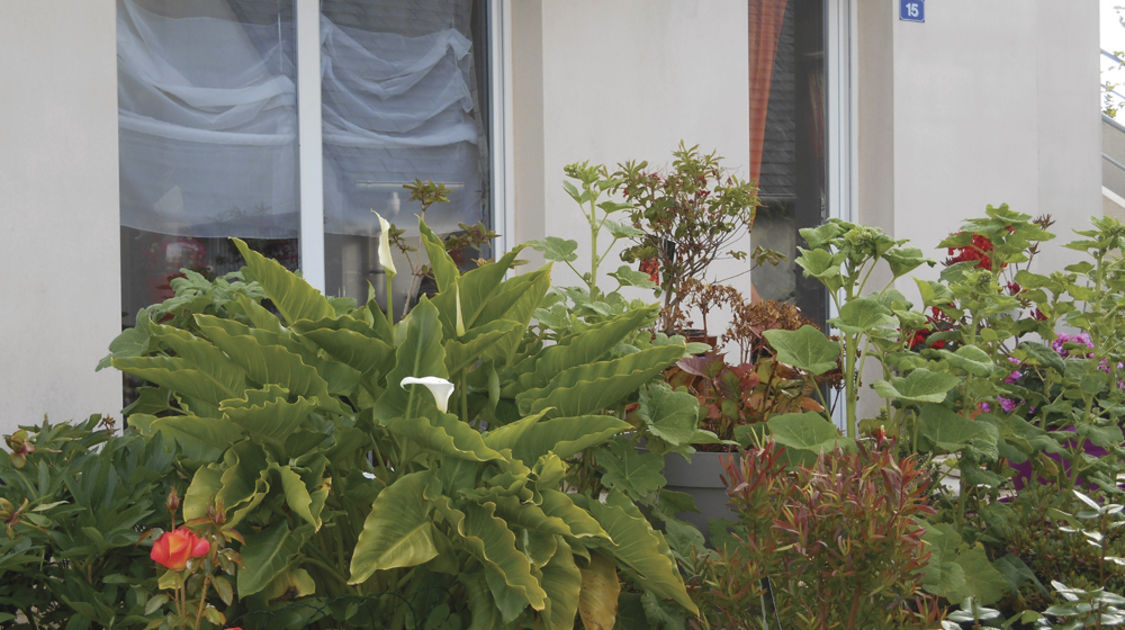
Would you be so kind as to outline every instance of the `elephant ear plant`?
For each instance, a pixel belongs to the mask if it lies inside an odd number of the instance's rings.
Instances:
[[[195,314],[189,329],[141,317],[128,345],[110,359],[116,368],[152,383],[159,394],[128,421],[143,434],[174,440],[185,455],[180,462],[190,480],[183,499],[184,519],[196,518],[218,505],[246,539],[236,586],[237,600],[227,615],[232,622],[283,606],[274,597],[317,603],[293,627],[312,626],[339,598],[365,596],[377,601],[386,627],[573,628],[579,616],[588,627],[613,627],[621,581],[696,615],[665,541],[628,496],[614,490],[601,497],[569,493],[564,481],[571,456],[614,439],[631,425],[605,412],[634,399],[639,388],[684,354],[683,344],[654,346],[623,356],[610,351],[652,315],[629,313],[607,319],[582,335],[546,347],[528,331],[532,315],[549,289],[549,268],[504,279],[519,250],[467,272],[460,272],[438,238],[422,221],[420,229],[438,290],[396,324],[374,299],[361,307],[327,299],[296,275],[234,240],[246,261],[245,276],[258,284],[271,305],[240,293],[221,315]],[[342,614],[333,623],[371,624]],[[452,395],[428,392],[433,383],[444,384]]]

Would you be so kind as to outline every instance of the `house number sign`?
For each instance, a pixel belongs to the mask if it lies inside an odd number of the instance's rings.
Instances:
[[[925,22],[925,0],[900,0],[900,20],[904,21]]]

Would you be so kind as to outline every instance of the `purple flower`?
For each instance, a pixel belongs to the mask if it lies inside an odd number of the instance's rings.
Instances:
[[[1092,349],[1094,345],[1088,333],[1082,332],[1075,335],[1059,334],[1055,340],[1051,344],[1054,351],[1064,358],[1070,356],[1070,352],[1064,346],[1068,342],[1085,346]],[[1084,356],[1092,356],[1092,353]]]
[[[980,402],[978,405],[979,409],[983,412],[987,413],[991,411],[991,407],[989,403],[985,402]]]
[[[1002,396],[998,396],[997,398],[1000,403],[1002,408],[1005,413],[1011,413],[1018,407],[1019,403],[1018,401]]]

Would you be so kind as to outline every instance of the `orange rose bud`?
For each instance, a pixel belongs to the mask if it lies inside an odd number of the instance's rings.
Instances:
[[[210,544],[206,539],[196,536],[190,529],[181,527],[169,532],[164,533],[154,544],[150,556],[152,560],[172,570],[184,570],[188,559],[206,555],[210,549]]]

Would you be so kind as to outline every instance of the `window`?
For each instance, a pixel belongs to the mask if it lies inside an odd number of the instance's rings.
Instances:
[[[800,306],[805,316],[823,325],[827,317],[827,297],[821,284],[816,279],[806,279],[794,261],[800,241],[797,229],[819,225],[829,214],[829,198],[827,191],[825,50],[826,46],[826,2],[822,0],[751,0],[749,9],[750,83],[751,177],[759,182],[762,204],[752,237],[754,244],[784,253],[783,262],[775,267],[765,266],[754,271],[754,284],[762,297],[792,302]]]
[[[454,232],[460,223],[493,223],[489,44],[490,17],[485,0],[291,0],[117,0],[123,323],[131,326],[139,308],[170,296],[169,283],[182,266],[215,276],[241,267],[241,261],[225,237],[238,236],[289,268],[320,269],[326,294],[366,299],[368,282],[382,291],[377,255],[375,210],[412,236],[417,234],[415,205],[401,185],[418,178],[447,184],[452,203],[431,209],[426,219],[437,232]],[[312,51],[321,74],[311,83],[297,72]],[[307,14],[319,29],[297,28]],[[311,130],[320,142],[300,141]],[[306,102],[320,103],[320,107],[300,109]]]

